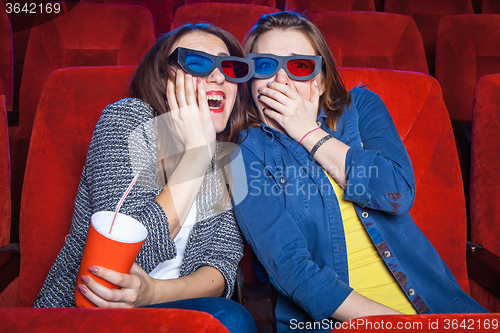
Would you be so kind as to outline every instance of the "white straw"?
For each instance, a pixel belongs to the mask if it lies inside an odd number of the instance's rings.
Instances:
[[[116,207],[115,212],[112,223],[110,229],[109,234],[111,234],[115,221],[117,215],[126,197],[129,193],[139,176],[139,172],[134,178],[121,198]]]

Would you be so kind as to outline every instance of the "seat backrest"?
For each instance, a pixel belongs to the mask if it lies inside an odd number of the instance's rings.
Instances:
[[[311,15],[311,20],[315,23],[325,36],[336,35],[341,49],[343,67],[365,67],[414,71],[428,73],[426,58],[422,40],[417,27],[411,17],[394,14],[375,12],[324,12]],[[329,45],[331,49],[335,45]]]
[[[249,4],[258,5],[272,7],[276,7],[276,1],[274,0],[186,0],[185,2],[186,6],[188,4],[209,3],[230,3]]]
[[[291,10],[297,12],[303,13],[309,16],[313,14],[318,12],[339,11],[375,11],[375,5],[373,0],[285,0],[285,10]]]
[[[442,86],[443,96],[451,118],[469,123],[472,119],[473,93],[478,79],[484,75],[500,73],[500,15],[492,14],[476,14],[474,15],[454,15],[443,18],[439,23],[436,48],[436,77]]]
[[[0,77],[3,82],[3,89],[0,93],[5,95],[6,99],[6,106],[7,110],[12,110],[13,96],[13,55],[12,30],[6,8],[3,0],[0,0]]]
[[[6,100],[5,96],[0,91],[0,247],[1,247],[10,243],[11,213],[10,168],[9,140],[8,133],[8,125],[5,104]],[[0,87],[2,80],[0,77]]]
[[[88,148],[96,122],[105,106],[128,96],[128,87],[136,67],[131,66],[121,67],[88,67],[60,69],[53,72],[47,80],[42,93],[33,130],[23,186],[20,217],[20,232],[21,262],[19,285],[19,306],[30,306],[41,288],[47,274],[63,244],[65,237],[69,232],[74,206],[74,202]]]
[[[394,13],[411,16],[415,22],[421,34],[423,41],[430,73],[434,73],[436,34],[439,20],[447,15],[464,14],[474,14],[474,12],[471,0],[384,0],[384,12]]]
[[[264,6],[245,4],[208,3],[206,4],[198,4],[186,5],[178,8],[175,12],[171,28],[173,30],[185,24],[190,23],[194,24],[199,23],[208,23],[219,27],[231,33],[241,42],[247,32],[257,21],[262,15],[280,11],[278,9]]]
[[[94,312],[93,309],[77,308],[33,309],[5,308],[0,310],[0,320],[2,324],[2,332],[29,332],[46,333],[81,332],[95,330],[103,332],[118,332],[122,333],[143,332],[167,332],[206,333],[229,333],[222,323],[208,313],[190,310],[162,308],[120,309],[100,309]]]
[[[415,222],[431,242],[448,266],[464,290],[468,292],[469,284],[466,268],[466,241],[467,235],[465,202],[458,158],[451,125],[445,105],[443,101],[439,84],[433,77],[419,73],[372,69],[355,69],[343,68],[342,72],[348,89],[360,84],[377,93],[385,103],[392,117],[411,159],[416,181],[416,198],[410,213]]]
[[[86,0],[83,2],[92,3],[100,3],[117,4],[132,5],[141,6],[149,10],[153,18],[154,25],[155,31],[157,36],[169,32],[170,27],[173,15],[173,0],[157,0],[153,1],[149,0]]]
[[[58,68],[88,66],[119,66],[138,65],[144,55],[154,44],[154,29],[150,12],[142,7],[125,5],[87,4],[79,3],[66,13],[47,23],[32,27],[26,53],[20,92],[19,131],[19,137],[29,139],[37,106],[44,82],[50,73]]]
[[[497,0],[482,0],[482,7],[481,5],[482,10],[481,12],[485,14],[500,14],[500,2]]]
[[[478,81],[474,96],[474,105],[472,117],[471,164],[470,208],[471,214],[471,238],[473,242],[500,256],[500,245],[499,241],[500,233],[500,214],[497,208],[500,197],[500,170],[497,165],[500,160],[500,74],[484,76]]]

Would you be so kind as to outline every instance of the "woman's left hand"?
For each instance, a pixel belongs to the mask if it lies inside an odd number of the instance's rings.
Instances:
[[[259,90],[260,95],[259,100],[270,107],[264,109],[265,115],[271,118],[280,124],[290,137],[299,142],[305,134],[317,127],[316,120],[317,119],[320,93],[315,80],[310,81],[310,99],[308,100],[299,94],[297,90],[285,84],[274,82],[268,82],[267,87]]]
[[[121,289],[110,289],[95,280],[90,274],[81,276],[85,283],[83,287],[86,291],[84,293],[80,286],[80,292],[90,301],[100,308],[129,308],[145,306],[153,303],[152,298],[154,294],[154,287],[155,281],[142,269],[138,265],[134,263],[129,274],[120,273],[100,266],[91,266],[89,269],[94,275],[118,286]],[[96,269],[95,273],[92,269]]]

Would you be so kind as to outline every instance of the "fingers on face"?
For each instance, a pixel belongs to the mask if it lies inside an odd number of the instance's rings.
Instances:
[[[174,110],[178,109],[179,107],[177,103],[175,88],[175,83],[170,78],[167,82],[167,88],[166,92],[167,102],[168,106],[171,111]]]

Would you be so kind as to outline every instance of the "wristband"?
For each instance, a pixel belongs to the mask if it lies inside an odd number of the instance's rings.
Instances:
[[[329,134],[319,140],[312,149],[309,154],[309,159],[314,162],[314,156],[317,151],[320,147],[322,145],[327,141],[332,138],[333,138],[333,135]]]
[[[300,145],[301,143],[306,136],[315,131],[321,128],[319,127],[316,128],[306,133],[299,142]]]

